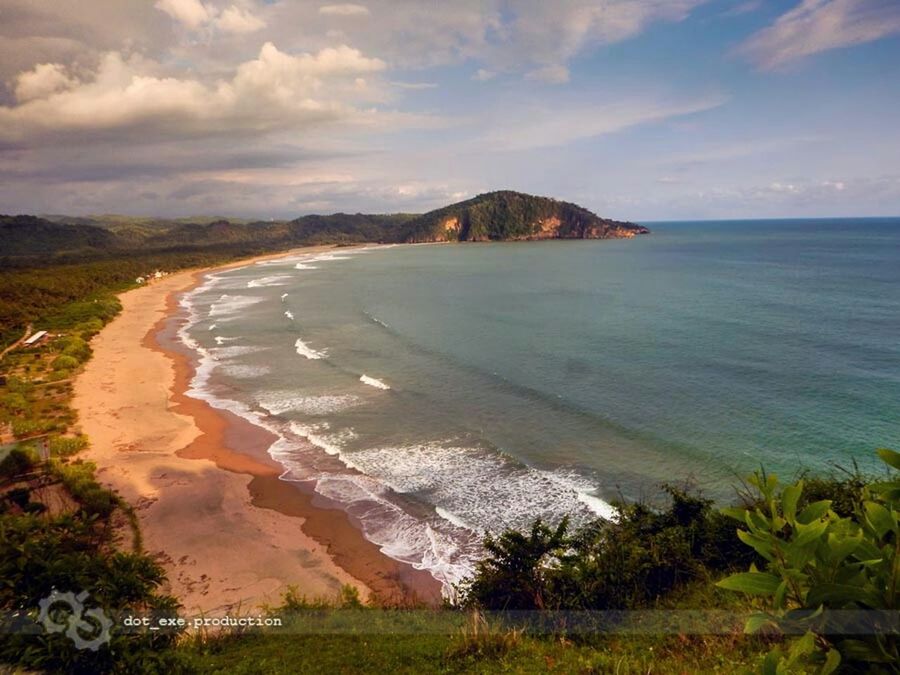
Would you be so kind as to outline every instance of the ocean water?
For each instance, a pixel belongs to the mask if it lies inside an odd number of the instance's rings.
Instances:
[[[284,480],[316,480],[317,491],[343,505],[371,540],[390,556],[429,571],[448,588],[472,571],[484,532],[528,526],[536,516],[553,521],[568,513],[576,523],[611,514],[610,500],[653,495],[661,482],[693,481],[714,498],[727,500],[737,479],[760,466],[789,478],[799,470],[826,471],[835,463],[875,470],[874,448],[900,446],[900,220],[849,220],[650,223],[653,234],[631,240],[404,246],[338,250],[270,261],[214,275],[181,302],[191,318],[179,335],[202,359],[190,393],[241,415],[279,435],[269,452],[285,466]]]

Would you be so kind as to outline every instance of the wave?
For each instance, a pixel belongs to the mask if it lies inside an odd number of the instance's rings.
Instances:
[[[217,336],[213,338],[217,345],[221,346],[223,344],[227,342],[239,339],[241,338],[236,337],[227,337]]]
[[[298,262],[294,267],[295,269],[300,270],[314,270],[319,268],[313,265],[309,265],[303,262]]]
[[[298,395],[290,390],[280,392],[271,392],[258,396],[256,400],[258,405],[271,414],[276,415],[291,411],[309,415],[323,415],[336,413],[358,405],[362,401],[359,397],[352,395]]]
[[[288,297],[288,293],[282,293],[280,297],[282,301],[282,302]]]
[[[219,318],[220,321],[233,318],[249,307],[263,301],[264,298],[256,296],[233,295],[223,294],[218,299],[218,300],[210,304],[208,316]]]
[[[285,285],[292,278],[288,275],[272,275],[253,280],[247,282],[247,287],[250,288],[281,286]]]
[[[293,321],[294,320],[294,316],[292,312],[290,310],[286,310],[284,313],[284,314],[288,319]]]
[[[388,390],[392,388],[385,383],[377,379],[371,377],[367,375],[362,374],[359,379],[363,383],[376,388],[384,390]]]
[[[375,316],[367,311],[365,311],[364,314],[365,316],[375,323],[380,325],[385,328],[389,329],[391,328],[389,324]]]
[[[264,365],[230,364],[231,363],[221,364],[219,370],[226,375],[234,378],[243,379],[251,379],[261,377],[271,373],[271,367]]]
[[[308,346],[303,340],[298,338],[295,342],[295,349],[298,354],[310,360],[316,360],[324,358],[328,353],[324,351],[317,351]]]

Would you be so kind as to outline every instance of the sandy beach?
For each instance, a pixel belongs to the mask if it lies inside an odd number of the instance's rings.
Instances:
[[[120,295],[124,311],[92,341],[94,356],[76,380],[74,403],[82,430],[92,441],[81,457],[96,463],[98,480],[110,486],[137,509],[145,552],[161,561],[168,575],[168,590],[180,600],[186,612],[257,611],[262,604],[276,605],[289,587],[310,598],[335,598],[345,583],[358,588],[361,597],[389,604],[406,604],[416,599],[434,602],[439,598],[439,585],[430,576],[388,558],[364,538],[345,512],[321,501],[310,486],[280,481],[281,468],[265,452],[273,439],[266,431],[183,394],[194,372],[190,357],[173,342],[179,295],[197,284],[204,271],[181,272]]]

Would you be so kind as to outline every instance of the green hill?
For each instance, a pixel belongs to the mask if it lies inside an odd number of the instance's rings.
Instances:
[[[484,194],[425,214],[414,219],[404,240],[408,242],[529,240],[554,239],[594,239],[627,238],[650,232],[646,228],[633,223],[604,219],[576,204],[510,191],[498,191]]]
[[[627,238],[648,232],[644,227],[631,223],[605,219],[575,204],[511,191],[499,191],[485,194],[423,214],[357,214],[308,215],[289,221],[251,222],[219,218],[166,219],[117,216],[70,217],[0,216],[0,233],[4,241],[0,261],[7,266],[41,267],[57,263],[78,262],[147,253],[198,252],[241,254],[260,253],[313,244],[389,243],[417,242],[533,240],[556,238],[571,239]]]

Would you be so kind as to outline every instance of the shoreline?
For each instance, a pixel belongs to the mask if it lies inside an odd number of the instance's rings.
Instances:
[[[272,434],[243,419],[185,395],[194,373],[194,362],[173,334],[183,320],[177,298],[196,287],[208,273],[250,265],[262,260],[319,252],[333,247],[310,247],[243,260],[220,266],[176,273],[162,280],[121,294],[122,311],[93,341],[94,356],[76,380],[74,403],[82,430],[92,442],[80,456],[97,464],[97,479],[113,488],[136,509],[147,553],[159,559],[168,576],[168,590],[190,611],[252,609],[262,604],[275,605],[290,587],[308,598],[337,598],[343,585],[354,586],[362,599],[393,606],[440,602],[440,585],[430,574],[389,558],[365,537],[346,512],[314,493],[312,485],[280,480],[285,469],[267,454]]]

